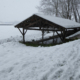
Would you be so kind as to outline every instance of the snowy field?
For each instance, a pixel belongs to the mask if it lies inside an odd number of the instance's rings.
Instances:
[[[0,24],[0,41],[2,39],[6,39],[12,37],[16,37],[14,36],[20,35],[20,34],[16,28],[13,27],[15,26],[1,26]]]
[[[34,47],[26,46],[22,44],[21,45],[18,41],[22,39],[22,37],[19,31],[12,26],[2,26],[4,27],[0,27],[0,80],[80,80],[80,39],[67,43],[60,45],[49,47]],[[30,40],[34,38],[39,38],[41,32],[28,31],[26,35],[26,40]],[[9,28],[4,28],[7,27]],[[36,36],[33,36],[34,35]]]

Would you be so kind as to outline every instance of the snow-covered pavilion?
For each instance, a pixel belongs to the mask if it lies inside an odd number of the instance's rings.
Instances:
[[[54,40],[54,32],[56,32],[58,37],[60,38],[63,43],[65,41],[65,37],[70,35],[80,30],[80,24],[74,21],[72,21],[67,19],[51,16],[53,15],[49,15],[37,14],[33,14],[33,15],[23,21],[16,25],[14,26],[19,29],[19,30],[23,36],[23,42],[25,42],[25,35],[28,29],[29,30],[41,30],[42,32],[42,40],[40,41],[44,41],[44,31],[52,31],[53,33],[52,39],[53,38]],[[23,30],[22,32],[20,29],[21,27]],[[61,33],[58,33],[59,32]]]

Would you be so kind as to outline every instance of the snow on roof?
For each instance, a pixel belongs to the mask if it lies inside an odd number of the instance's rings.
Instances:
[[[73,28],[80,27],[80,24],[74,21],[72,21],[68,19],[61,18],[52,16],[53,15],[49,15],[39,14],[34,14],[36,15],[50,21],[59,25],[66,28]]]

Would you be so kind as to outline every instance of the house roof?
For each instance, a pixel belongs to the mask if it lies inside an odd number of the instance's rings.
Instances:
[[[59,25],[65,28],[73,28],[80,27],[80,23],[78,23],[74,21],[67,19],[56,17],[55,17],[51,15],[47,15],[39,14],[34,14],[45,19]]]

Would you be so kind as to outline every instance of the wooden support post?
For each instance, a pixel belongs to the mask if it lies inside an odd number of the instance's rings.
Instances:
[[[23,35],[22,31],[18,28],[18,29],[22,35]]]
[[[48,29],[47,33],[49,33],[49,27],[46,28]]]
[[[63,42],[63,33],[61,29],[61,36]]]
[[[61,34],[63,37],[63,33],[61,29]]]
[[[27,30],[26,28],[26,32],[24,28],[23,27],[23,31],[20,30],[20,28],[18,28],[23,37],[23,42],[25,42],[25,35],[27,31]]]
[[[63,41],[62,37],[61,36],[58,32],[57,30],[56,32],[59,37],[60,37],[61,41]]]
[[[56,36],[55,41],[57,44],[57,38]]]
[[[23,30],[23,43],[25,43],[25,36],[24,27]]]
[[[53,30],[53,45],[54,43],[54,34],[55,32]]]
[[[66,28],[63,32],[63,36],[64,34],[63,38],[63,42],[65,42],[66,34]]]
[[[26,31],[23,33],[26,34],[27,30],[26,28]]]
[[[67,29],[65,29],[65,39],[67,36]]]
[[[41,31],[41,26],[39,28]]]
[[[42,30],[42,43],[43,45],[44,34],[44,30]]]

